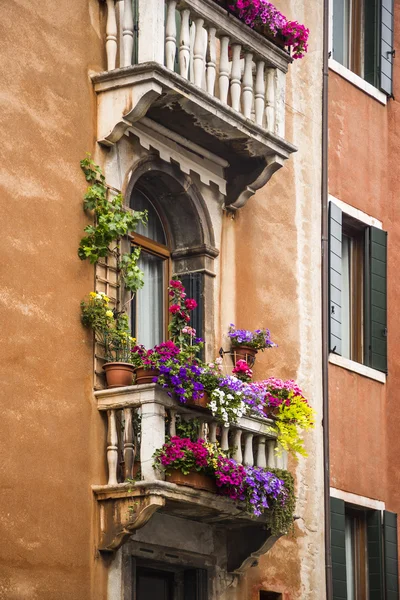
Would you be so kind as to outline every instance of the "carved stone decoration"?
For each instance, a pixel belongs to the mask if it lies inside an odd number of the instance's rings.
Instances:
[[[273,536],[270,531],[260,524],[259,526],[242,526],[239,528],[230,528],[227,532],[227,571],[239,575],[244,574],[248,568],[256,565],[260,556],[267,553],[281,536]]]

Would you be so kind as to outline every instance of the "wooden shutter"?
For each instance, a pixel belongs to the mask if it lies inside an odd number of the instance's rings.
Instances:
[[[393,0],[381,0],[380,29],[380,61],[379,65],[380,69],[380,89],[391,97],[393,88],[392,82],[393,78],[393,40],[394,18],[394,4]]]
[[[367,536],[368,560],[369,596],[370,600],[384,600],[383,579],[383,566],[382,543],[382,530],[381,511],[372,510],[367,512]]]
[[[386,596],[386,600],[399,600],[398,570],[398,546],[397,523],[397,514],[388,511],[384,511],[384,556]]]
[[[333,600],[347,600],[346,564],[345,539],[345,504],[343,500],[331,497],[330,499],[331,515],[331,541],[332,563],[333,595]]]
[[[207,570],[203,569],[189,569],[184,572],[184,600],[208,600],[208,575]]]
[[[330,317],[329,319],[330,325],[330,345],[329,350],[341,355],[341,294],[342,258],[342,211],[332,202],[330,202],[329,215],[329,304]]]
[[[369,265],[370,275],[367,284],[369,298],[367,298],[370,308],[370,333],[369,356],[368,365],[373,368],[383,372],[387,372],[387,233],[372,226],[369,231],[370,245]]]

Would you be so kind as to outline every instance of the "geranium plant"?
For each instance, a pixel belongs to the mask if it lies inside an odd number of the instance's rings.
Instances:
[[[277,345],[271,340],[270,331],[267,329],[258,329],[254,331],[236,328],[234,324],[230,324],[228,335],[231,341],[232,347],[247,346],[254,349],[263,351],[268,348],[274,347]]]
[[[251,368],[250,368],[245,360],[238,360],[235,365],[235,366],[232,371],[233,374],[239,379],[244,382],[249,382],[253,376],[253,372]]]
[[[141,367],[145,369],[158,369],[165,364],[180,354],[180,349],[171,339],[166,342],[163,342],[153,348],[148,350],[142,345],[138,345],[132,348],[130,362],[136,367]]]
[[[174,470],[180,470],[185,476],[192,471],[207,473],[211,474],[212,470],[210,462],[211,458],[210,453],[205,441],[201,439],[193,441],[189,438],[182,438],[174,436],[154,453],[154,465],[159,468],[163,469],[167,474]]]

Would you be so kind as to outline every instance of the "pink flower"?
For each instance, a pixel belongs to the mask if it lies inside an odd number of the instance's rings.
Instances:
[[[188,298],[188,299],[185,300],[185,307],[189,310],[194,310],[196,307],[197,309],[197,304],[196,300]]]
[[[180,306],[176,304],[174,304],[169,307],[169,312],[173,314],[175,314],[180,311]]]

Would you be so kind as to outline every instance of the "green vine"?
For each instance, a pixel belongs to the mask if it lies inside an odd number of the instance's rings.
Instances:
[[[105,178],[99,166],[92,161],[89,153],[80,163],[86,179],[90,184],[84,196],[84,210],[94,212],[95,221],[94,225],[88,225],[84,230],[86,234],[80,241],[78,255],[81,260],[88,259],[91,264],[97,263],[99,259],[113,254],[117,261],[117,268],[126,289],[133,294],[144,286],[144,274],[138,266],[138,262],[140,255],[140,248],[136,247],[131,253],[125,253],[119,256],[119,245],[121,238],[135,231],[139,222],[147,225],[147,211],[124,210],[124,199],[121,193],[109,198],[109,189],[105,182]]]
[[[293,533],[294,527],[294,515],[296,500],[294,486],[294,478],[290,472],[282,469],[268,468],[268,470],[284,481],[288,496],[284,505],[277,501],[270,505],[269,510],[265,511],[264,515],[267,519],[267,526],[271,531],[272,535],[277,535]]]

